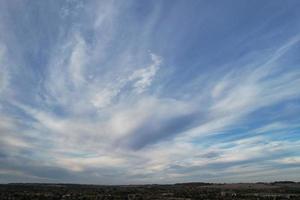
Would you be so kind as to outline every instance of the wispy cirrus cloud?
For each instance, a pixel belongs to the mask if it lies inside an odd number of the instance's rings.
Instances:
[[[266,26],[285,12],[293,12],[292,8],[284,8],[258,27],[250,24],[244,27],[245,21],[249,20],[249,13],[237,13],[241,8],[238,2],[234,8],[225,8],[219,15],[231,26],[213,26],[209,24],[220,24],[208,11],[201,14],[204,20],[192,26],[193,19],[198,18],[199,9],[209,5],[195,2],[185,5],[175,2],[166,13],[166,3],[143,5],[136,1],[124,2],[54,2],[24,4],[4,1],[1,7],[0,35],[6,36],[0,40],[0,103],[0,176],[4,182],[19,181],[109,183],[142,183],[196,181],[266,181],[280,179],[282,173],[299,171],[298,155],[299,143],[299,122],[300,72],[298,66],[299,37],[296,33],[299,28],[293,20],[289,20],[290,31],[279,31],[274,27]],[[218,32],[228,36],[227,41],[219,38]],[[18,18],[18,13],[27,13],[25,18]],[[240,15],[236,25],[230,21]],[[252,23],[259,23],[254,16]],[[257,5],[251,5],[250,9],[255,9]],[[291,176],[292,181],[300,177]],[[224,43],[213,42],[211,38]],[[270,3],[269,7],[277,6]]]

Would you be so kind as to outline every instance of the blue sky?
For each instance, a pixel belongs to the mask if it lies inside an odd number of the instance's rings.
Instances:
[[[296,0],[248,1],[244,0],[212,1],[170,1],[74,1],[29,1],[5,0],[0,2],[0,182],[59,182],[109,184],[168,183],[198,181],[207,182],[244,182],[289,180],[300,181],[300,28],[300,2]]]

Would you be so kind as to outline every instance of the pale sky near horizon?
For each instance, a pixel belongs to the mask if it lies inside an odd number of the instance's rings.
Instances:
[[[224,1],[184,0],[109,0],[105,1],[89,0],[44,1],[26,0],[0,0],[0,183],[23,182],[118,184],[168,183],[197,181],[206,182],[249,182],[287,180],[300,181],[300,0],[228,0]]]

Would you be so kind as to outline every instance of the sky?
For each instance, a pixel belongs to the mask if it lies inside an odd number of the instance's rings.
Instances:
[[[285,180],[300,181],[300,0],[229,0],[225,1],[185,0],[109,0],[105,1],[91,0],[44,1],[24,0],[1,0],[0,5],[0,183],[23,182],[110,184],[137,184],[191,182],[248,182]]]

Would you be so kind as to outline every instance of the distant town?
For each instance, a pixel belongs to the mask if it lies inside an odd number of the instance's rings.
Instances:
[[[273,200],[296,199],[300,199],[300,182],[280,181],[282,182],[262,183],[245,183],[223,184],[201,183],[183,183],[164,185],[155,184],[151,185],[121,185],[115,186],[93,185],[61,184],[42,184],[22,183],[0,184],[0,200],[78,200],[76,199],[84,200],[216,200],[229,200],[233,199],[240,200]]]

